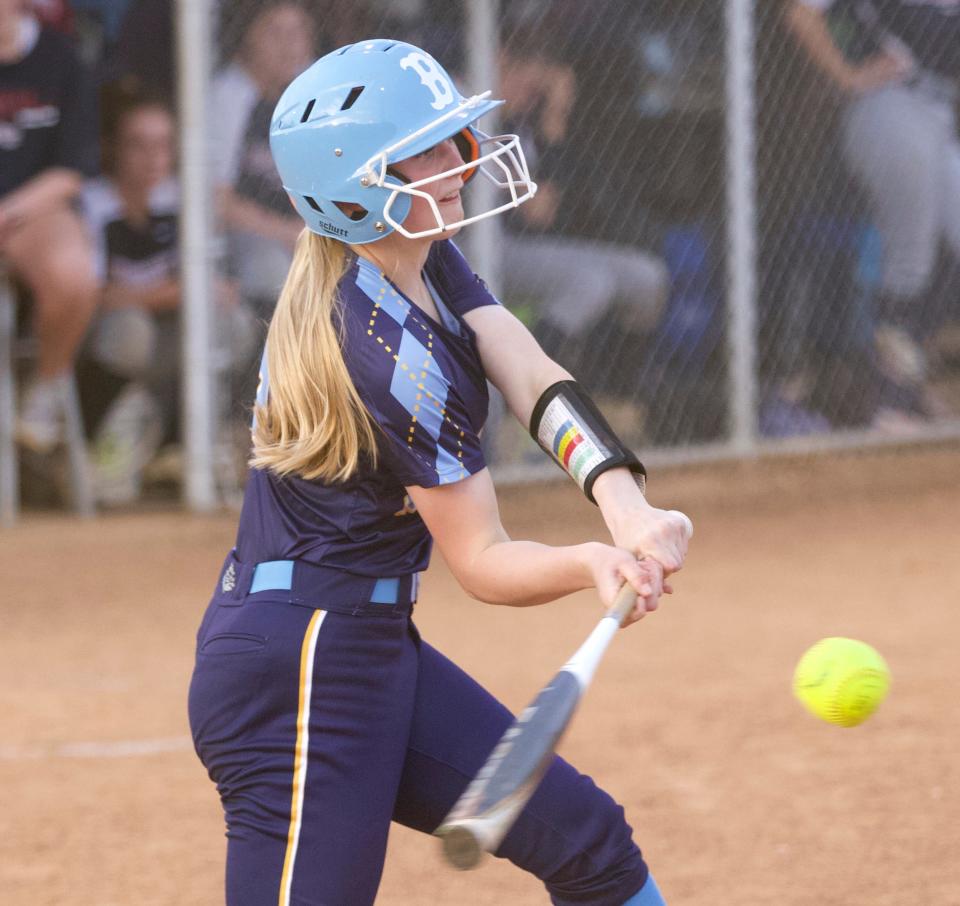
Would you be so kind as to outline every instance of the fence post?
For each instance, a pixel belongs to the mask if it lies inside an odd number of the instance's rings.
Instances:
[[[750,454],[756,451],[758,418],[756,312],[757,263],[756,244],[755,116],[754,45],[755,0],[726,0],[726,217],[727,274],[729,425],[731,446],[736,454]]]
[[[183,411],[182,424],[185,458],[184,493],[187,504],[193,511],[208,511],[216,505],[214,470],[214,438],[217,428],[213,399],[211,324],[210,309],[212,283],[213,241],[212,194],[208,171],[207,113],[212,37],[210,0],[177,0],[176,28],[182,201],[180,224],[181,261],[183,294],[182,322],[183,338]]]
[[[498,81],[497,62],[499,39],[497,26],[499,10],[498,0],[466,0],[465,32],[464,37],[466,46],[468,89],[471,94],[490,89],[496,94]],[[500,292],[500,252],[501,232],[499,218],[493,217],[482,220],[471,226],[469,240],[472,263],[496,295]],[[471,189],[472,200],[479,210],[494,207],[496,188],[485,179],[477,179]],[[492,133],[499,114],[495,111],[485,118],[484,124]]]

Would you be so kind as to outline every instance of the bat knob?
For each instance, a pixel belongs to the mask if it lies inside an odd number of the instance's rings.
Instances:
[[[480,862],[484,852],[473,832],[463,825],[449,825],[443,828],[438,829],[437,834],[442,837],[444,855],[448,862],[458,869],[463,870],[471,869],[477,866]]]

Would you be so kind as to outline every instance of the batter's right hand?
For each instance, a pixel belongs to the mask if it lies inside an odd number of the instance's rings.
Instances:
[[[599,596],[606,610],[612,606],[623,583],[628,582],[637,591],[637,599],[633,609],[623,622],[624,627],[639,620],[647,613],[656,610],[662,593],[672,593],[672,588],[664,583],[662,566],[656,561],[649,558],[638,560],[630,551],[604,544],[596,544],[590,558],[590,569]]]

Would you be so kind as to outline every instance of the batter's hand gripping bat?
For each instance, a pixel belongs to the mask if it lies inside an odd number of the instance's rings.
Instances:
[[[606,649],[636,600],[636,591],[628,584],[624,584],[611,607],[578,650],[506,731],[474,779],[434,833],[442,838],[444,855],[451,864],[460,869],[476,867],[485,852],[492,852],[497,848],[532,795],[550,764],[556,746],[589,684]],[[693,537],[693,525],[685,514],[671,511],[683,519],[687,538]]]

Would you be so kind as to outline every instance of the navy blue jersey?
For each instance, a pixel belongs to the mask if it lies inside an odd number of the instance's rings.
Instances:
[[[363,464],[353,477],[342,484],[278,476],[266,470],[250,470],[236,546],[238,558],[249,563],[283,559],[300,559],[366,576],[397,576],[425,569],[432,544],[426,526],[410,504],[404,486],[431,487],[460,480],[486,467],[479,438],[487,414],[488,392],[474,334],[462,316],[479,306],[499,304],[450,240],[434,242],[424,272],[444,322],[439,324],[403,295],[375,266],[361,257],[354,260],[339,285],[343,355],[354,384],[377,425],[378,465]],[[266,374],[260,392],[268,391]]]
[[[17,62],[0,64],[0,198],[48,168],[59,167],[72,169],[91,177],[97,170],[98,158],[97,108],[92,81],[66,38],[52,30],[41,29],[30,52]]]

